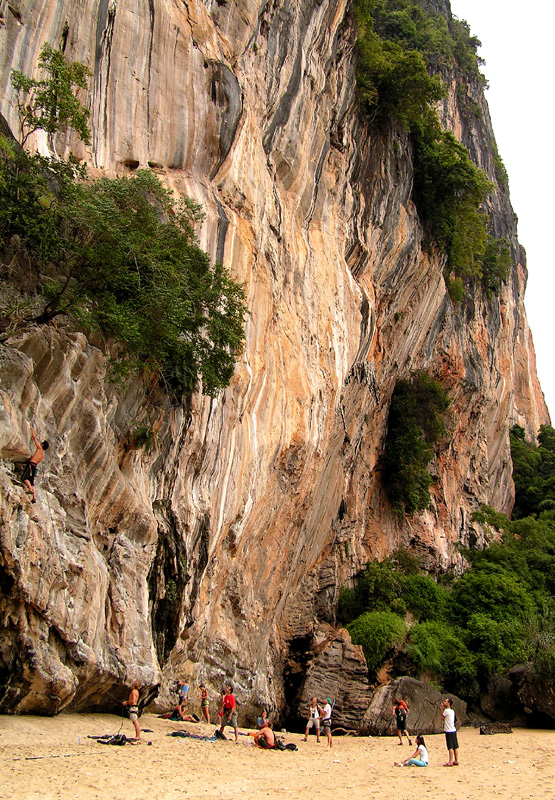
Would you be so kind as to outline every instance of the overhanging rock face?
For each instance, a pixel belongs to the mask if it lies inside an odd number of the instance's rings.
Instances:
[[[285,702],[283,670],[290,641],[312,638],[318,623],[333,624],[337,587],[370,558],[385,555],[401,544],[413,548],[432,571],[459,564],[455,543],[479,540],[482,534],[470,514],[483,503],[509,510],[512,498],[508,429],[517,421],[533,432],[549,418],[536,376],[533,347],[523,305],[526,269],[507,192],[498,186],[491,201],[495,227],[511,240],[514,268],[498,299],[476,292],[465,306],[454,307],[445,288],[442,259],[421,251],[422,233],[411,198],[411,150],[405,132],[370,133],[358,119],[355,92],[355,32],[344,2],[216,2],[23,0],[2,10],[1,111],[13,129],[17,127],[8,70],[34,71],[43,41],[64,47],[68,59],[85,62],[94,75],[85,101],[92,110],[93,148],[58,137],[53,144],[60,155],[71,145],[96,174],[130,174],[137,167],[153,168],[168,186],[203,203],[207,216],[200,232],[201,245],[245,283],[249,310],[245,344],[230,387],[213,401],[196,395],[178,409],[133,377],[124,388],[109,383],[104,355],[71,327],[27,329],[1,347],[0,362],[1,547],[0,662],[3,685],[2,710],[53,713],[64,708],[108,707],[126,682],[137,677],[149,688],[161,687],[159,703],[169,702],[170,681],[177,676],[218,689],[223,680],[233,680],[244,720],[264,705],[280,710]],[[419,368],[430,369],[453,397],[448,436],[432,466],[435,480],[431,509],[407,522],[394,518],[381,489],[378,466],[395,379]],[[453,84],[441,111],[445,123],[465,142],[494,182],[492,135],[487,107],[478,86],[467,89],[483,110],[480,119],[462,115]],[[29,452],[29,422],[54,444],[42,468],[37,503],[33,507],[9,469]],[[153,451],[132,447],[132,432],[145,424],[155,433]],[[45,151],[52,144],[37,135],[34,145]]]

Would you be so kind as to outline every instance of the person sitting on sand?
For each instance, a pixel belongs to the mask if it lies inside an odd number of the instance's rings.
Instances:
[[[260,729],[264,727],[268,722],[269,725],[268,714],[265,708],[264,709],[261,716],[257,718],[257,728]]]
[[[401,762],[394,762],[395,766],[403,767],[404,766],[411,766],[413,765],[421,767],[428,767],[429,758],[427,749],[425,745],[424,737],[421,735],[417,735],[416,742],[417,747],[413,755]]]
[[[179,717],[180,720],[194,723],[199,722],[199,718],[194,715],[189,713],[186,695],[181,695],[180,700],[175,710],[175,714]]]
[[[32,503],[36,503],[36,496],[34,484],[38,464],[44,459],[44,451],[48,449],[49,445],[47,441],[40,443],[32,427],[30,431],[36,449],[25,464],[22,474],[21,479],[27,490],[32,496]]]
[[[139,698],[139,690],[141,686],[140,681],[134,681],[131,690],[128,700],[122,702],[122,705],[127,706],[130,720],[132,721],[135,729],[135,740],[140,741],[140,727],[138,721],[138,716],[139,710],[138,706]]]
[[[403,733],[408,739],[409,746],[413,745],[412,744],[407,728],[406,718],[409,711],[408,707],[404,701],[400,699],[397,699],[393,707],[392,714],[396,719],[396,731],[399,738],[399,744],[403,745],[402,737]]]
[[[257,746],[264,749],[273,749],[275,746],[275,738],[274,733],[271,728],[268,721],[266,720],[262,728],[254,734],[254,741]]]

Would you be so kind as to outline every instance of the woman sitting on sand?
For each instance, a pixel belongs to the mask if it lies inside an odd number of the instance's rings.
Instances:
[[[416,749],[412,756],[401,762],[394,762],[396,766],[400,767],[413,765],[421,767],[427,767],[429,759],[428,752],[422,735],[418,735],[416,738]]]

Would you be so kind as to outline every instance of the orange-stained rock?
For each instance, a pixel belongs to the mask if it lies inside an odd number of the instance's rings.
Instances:
[[[68,58],[86,63],[93,73],[90,92],[81,97],[91,108],[92,148],[58,135],[53,145],[61,155],[70,143],[96,174],[115,175],[150,165],[170,187],[203,203],[207,216],[199,234],[202,245],[245,284],[249,309],[245,344],[230,387],[213,400],[196,395],[182,408],[173,407],[134,378],[124,387],[109,384],[103,354],[69,327],[30,328],[0,347],[1,544],[0,549],[0,672],[5,686],[1,710],[55,712],[63,708],[111,707],[124,697],[123,684],[137,677],[151,690],[161,684],[160,705],[169,703],[175,677],[208,684],[214,698],[223,681],[233,680],[244,720],[263,705],[279,710],[285,702],[283,671],[288,649],[301,640],[311,647],[320,624],[333,624],[339,583],[348,580],[369,558],[385,556],[401,544],[414,550],[432,572],[462,566],[455,544],[484,540],[471,515],[483,502],[509,512],[513,498],[508,430],[517,421],[532,435],[548,415],[536,374],[533,346],[523,304],[526,268],[507,191],[498,185],[490,201],[496,235],[510,238],[515,266],[498,299],[478,289],[455,307],[446,292],[442,255],[423,252],[421,227],[411,198],[412,172],[409,141],[401,129],[384,136],[367,130],[358,118],[355,91],[355,35],[346,0],[287,2],[160,0],[21,0],[0,12],[1,113],[16,127],[9,68],[32,74],[43,42],[64,46]],[[380,482],[379,466],[394,381],[422,367],[443,381],[452,398],[447,435],[431,467],[435,479],[431,509],[401,522],[392,514]],[[454,84],[440,112],[495,183],[492,141],[487,105],[477,85],[468,89],[483,111],[480,120],[461,115]],[[10,473],[10,461],[30,452],[29,423],[54,444],[40,470],[34,507]],[[152,453],[129,445],[138,425],[149,425],[155,434]],[[46,152],[49,142],[38,134],[33,144]]]

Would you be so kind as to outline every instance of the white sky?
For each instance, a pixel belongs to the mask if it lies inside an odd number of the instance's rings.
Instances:
[[[499,152],[508,171],[511,200],[519,221],[518,230],[519,240],[526,250],[529,276],[525,305],[534,340],[539,378],[553,422],[555,418],[555,371],[551,368],[555,352],[555,261],[553,245],[553,194],[555,190],[555,164],[553,126],[555,119],[554,94],[555,70],[553,58],[553,38],[555,34],[555,1],[548,0],[451,0],[452,11],[459,18],[467,21],[472,32],[483,43],[479,53],[486,63],[481,69],[490,83],[486,95]]]

